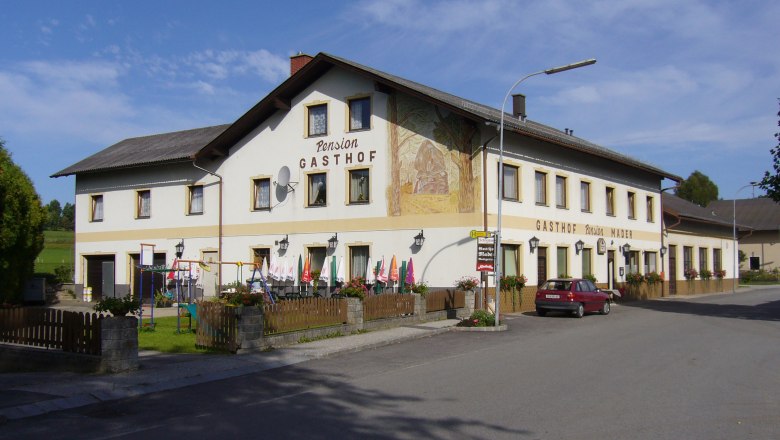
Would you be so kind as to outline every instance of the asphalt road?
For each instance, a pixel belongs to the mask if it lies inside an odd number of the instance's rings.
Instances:
[[[0,428],[0,438],[157,438],[448,439],[780,439],[780,289],[772,288],[745,293],[716,295],[701,298],[637,302],[614,307],[608,316],[586,315],[582,320],[555,314],[542,319],[530,313],[507,320],[511,330],[500,333],[465,333],[457,332],[265,372],[107,404],[10,422]]]

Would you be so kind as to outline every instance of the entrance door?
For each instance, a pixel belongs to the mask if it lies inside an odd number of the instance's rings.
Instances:
[[[102,299],[106,295],[113,296],[114,292],[114,255],[100,255],[98,256],[85,256],[86,267],[84,281],[84,286],[92,288],[92,297],[94,301]],[[111,263],[104,267],[104,263]]]
[[[615,287],[615,252],[611,249],[607,254],[607,281],[609,290],[613,290]]]
[[[676,245],[670,245],[669,248],[669,295],[676,295],[676,278],[677,280],[676,271]]]
[[[213,297],[217,295],[217,288],[219,268],[220,267],[218,263],[213,263],[218,261],[218,252],[214,251],[203,252],[203,260],[209,270],[205,269],[201,271],[203,287],[203,297]]]
[[[537,266],[538,286],[541,286],[547,279],[547,248],[540,247],[536,249],[537,255]]]

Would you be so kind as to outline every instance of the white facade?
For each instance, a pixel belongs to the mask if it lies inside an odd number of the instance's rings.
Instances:
[[[151,165],[90,173],[77,173],[76,194],[76,284],[82,286],[96,283],[88,274],[89,261],[113,260],[116,294],[125,294],[133,282],[133,268],[142,243],[155,246],[168,266],[174,260],[174,246],[184,239],[184,260],[253,262],[257,251],[297,266],[299,256],[317,255],[344,261],[346,278],[355,271],[352,252],[367,250],[374,264],[382,259],[414,260],[415,279],[433,286],[451,287],[461,276],[480,276],[476,269],[476,240],[469,238],[469,230],[496,230],[498,167],[498,136],[496,126],[472,121],[446,107],[398,92],[382,91],[369,76],[333,67],[289,100],[290,109],[281,109],[261,121],[222,158]],[[611,272],[615,281],[623,281],[618,269],[626,263],[621,250],[626,243],[643,258],[638,271],[645,272],[644,257],[658,259],[651,267],[664,271],[659,254],[662,217],[659,192],[664,175],[553,142],[507,131],[504,147],[505,167],[517,170],[517,197],[503,202],[503,242],[508,274],[525,274],[529,285],[536,285],[541,276],[583,276],[583,256],[590,255],[590,271],[600,284],[607,284]],[[350,130],[350,102],[367,97],[370,103],[370,127]],[[350,172],[368,170],[368,199],[351,200]],[[222,264],[222,284],[251,277],[251,269],[233,264]],[[309,118],[322,117],[311,108],[324,105],[327,110],[327,132],[323,135],[309,135]],[[323,172],[326,194],[323,205],[312,202],[310,179]],[[255,209],[255,181],[269,184],[270,208]],[[537,172],[546,175],[546,203],[537,203]],[[192,187],[202,187],[202,213],[192,213]],[[219,270],[214,270],[201,281],[207,294],[213,293]],[[93,221],[93,201],[102,197],[103,220]],[[290,186],[275,184],[284,166],[291,171]],[[463,131],[473,135],[458,145],[446,142]],[[413,246],[413,237],[424,230],[424,246]],[[582,203],[582,183],[589,185],[588,206]],[[539,248],[532,253],[528,247],[531,236],[539,239]],[[337,234],[336,250],[327,249],[328,240]],[[279,242],[285,238],[290,242],[286,253],[280,250]],[[607,192],[612,191],[612,213],[608,215]],[[584,242],[584,254],[574,251],[578,240]],[[733,260],[723,251],[724,265]],[[633,199],[633,216],[630,212],[629,193]],[[560,188],[565,188],[565,197],[559,197]],[[311,261],[318,268],[322,261]]]

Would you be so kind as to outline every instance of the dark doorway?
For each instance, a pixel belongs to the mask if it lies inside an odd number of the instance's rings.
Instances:
[[[165,290],[166,273],[144,272],[142,273],[140,269],[140,254],[131,254],[132,275],[133,283],[131,290],[132,295],[137,298],[142,297],[145,303],[148,303],[150,299],[154,297],[154,292]],[[164,266],[166,263],[166,253],[154,253],[153,262],[153,266]],[[143,288],[143,292],[139,289]],[[143,281],[141,278],[143,275]],[[142,293],[143,295],[139,296]]]
[[[541,286],[547,279],[547,248],[540,247],[536,249],[537,255],[537,266],[538,286]]]
[[[99,300],[105,297],[114,297],[114,273],[115,255],[100,255],[98,256],[85,256],[86,264],[86,273],[84,286],[92,288],[92,296],[93,300]]]
[[[676,264],[676,245],[670,245],[669,248],[669,295],[676,295],[676,281],[677,277],[676,272],[677,265]]]

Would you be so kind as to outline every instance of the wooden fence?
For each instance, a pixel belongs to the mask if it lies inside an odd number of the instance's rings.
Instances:
[[[465,307],[465,292],[448,289],[446,290],[442,290],[430,292],[427,293],[425,298],[426,304],[426,312],[432,312]]]
[[[407,294],[383,294],[366,297],[363,302],[364,312],[364,321],[376,320],[377,319],[398,317],[405,315],[412,315],[414,312],[414,296]]]
[[[221,303],[205,301],[197,302],[197,309],[198,323],[196,333],[196,346],[200,347],[233,352],[237,351],[237,324],[236,307],[228,306]]]
[[[268,335],[307,329],[311,328],[342,324],[347,322],[347,301],[342,299],[318,298],[306,298],[297,300],[281,301],[275,304],[263,304],[264,325],[263,334]]]
[[[72,312],[50,309],[15,308],[17,309],[0,310],[0,342],[4,342],[39,347],[58,349],[68,352],[101,355],[101,328],[102,316],[95,313]]]

